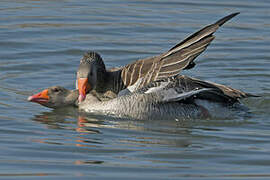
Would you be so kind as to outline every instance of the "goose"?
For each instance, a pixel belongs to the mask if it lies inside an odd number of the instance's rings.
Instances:
[[[81,102],[78,102],[79,90],[69,90],[59,86],[50,87],[37,94],[33,95],[28,98],[28,101],[38,103],[44,106],[52,108],[58,108],[71,105],[79,107],[79,110],[91,113],[108,114],[120,117],[125,117],[137,119],[152,119],[175,118],[185,118],[218,117],[223,118],[227,116],[230,109],[236,105],[240,104],[240,99],[250,97],[256,97],[256,96],[230,87],[189,77],[184,75],[177,75],[177,76],[155,81],[140,89],[132,93],[114,98],[113,99],[101,100],[100,95],[93,90],[87,94],[85,100]]]
[[[168,51],[160,55],[138,60],[119,68],[114,68],[107,70],[101,56],[96,52],[90,51],[85,53],[80,62],[77,72],[76,88],[79,90],[79,102],[82,102],[86,98],[86,94],[94,89],[97,93],[104,94],[109,91],[113,93],[116,96],[131,93],[147,85],[151,82],[174,76],[180,73],[181,70],[190,69],[194,67],[195,65],[194,59],[201,54],[214,39],[215,38],[214,34],[220,26],[235,16],[239,14],[239,12],[228,15],[213,24],[207,26],[198,31],[176,45]]]

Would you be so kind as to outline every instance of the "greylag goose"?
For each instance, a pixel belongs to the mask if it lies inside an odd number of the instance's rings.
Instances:
[[[46,89],[39,93],[29,97],[27,101],[35,102],[51,108],[57,108],[69,105],[79,106],[79,109],[88,112],[93,112],[107,114],[112,114],[121,117],[129,117],[139,119],[186,118],[192,118],[207,117],[211,116],[216,117],[226,117],[227,109],[239,103],[239,99],[249,97],[254,95],[222,85],[214,83],[202,81],[198,79],[192,78],[182,75],[177,75],[177,76],[164,79],[153,82],[146,86],[128,95],[119,96],[119,97],[105,101],[101,101],[100,98],[94,90],[87,94],[86,99],[78,104],[78,99],[79,94],[78,90],[68,90],[62,87],[57,86]]]
[[[77,79],[76,86],[79,90],[79,100],[80,102],[84,100],[88,92],[94,89],[98,93],[104,94],[108,91],[110,91],[116,95],[120,94],[124,94],[128,92],[133,92],[145,86],[151,82],[165,78],[172,77],[178,74],[181,70],[193,68],[195,66],[194,59],[203,52],[215,37],[213,34],[219,27],[239,13],[233,13],[221,19],[216,22],[201,29],[170,49],[169,51],[157,56],[139,60],[120,68],[114,68],[110,70],[106,70],[105,65],[100,55],[95,52],[87,52],[83,57],[80,62],[77,73]]]

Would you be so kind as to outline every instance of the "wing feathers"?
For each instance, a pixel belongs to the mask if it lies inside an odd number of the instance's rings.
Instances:
[[[198,31],[187,38],[178,44],[176,45],[167,52],[169,53],[175,51],[178,49],[184,48],[190,45],[195,42],[196,42],[204,37],[214,33],[216,30],[226,22],[240,13],[241,12],[237,12],[229,15],[219,20],[215,23],[211,25],[209,25]]]
[[[144,94],[152,94],[155,100],[159,102],[167,102],[187,100],[188,101],[196,99],[201,99],[216,102],[228,104],[232,104],[239,101],[239,99],[250,97],[250,96],[257,97],[257,96],[249,94],[233,88],[223,85],[210,82],[204,81],[186,76],[182,75],[178,75],[173,77],[163,79],[152,82],[142,88],[135,91],[135,93]]]
[[[214,33],[218,28],[220,26],[216,25],[210,25],[195,33],[190,36],[186,39],[175,46],[168,51],[165,55],[165,56],[169,56],[170,54],[175,53],[175,52],[187,47],[199,41],[205,37],[210,35]]]
[[[174,102],[184,100],[191,97],[203,92],[210,91],[213,89],[205,88],[201,88],[203,89],[195,89],[191,91],[187,92],[184,92],[180,93],[174,90],[175,89],[170,89],[161,91],[160,96],[162,97],[162,101],[160,102]]]
[[[130,86],[136,83],[140,79],[141,83],[138,87],[139,89],[150,82],[163,78],[166,78],[177,75],[181,70],[185,69],[189,69],[195,66],[194,59],[201,54],[214,39],[213,33],[222,25],[233,17],[240,13],[235,13],[221,19],[215,23],[207,26],[198,31],[187,38],[172,48],[167,52],[159,56],[139,60],[122,68],[121,76],[125,86]]]
[[[213,35],[202,40],[197,44],[195,44],[191,46],[173,54],[167,57],[162,60],[163,62],[162,66],[160,69],[158,76],[164,76],[164,73],[171,71],[174,71],[178,73],[183,69],[188,66],[191,61],[192,61],[205,50],[210,43],[215,37]]]

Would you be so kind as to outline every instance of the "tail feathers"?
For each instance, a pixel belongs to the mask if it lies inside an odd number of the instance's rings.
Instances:
[[[228,96],[234,98],[239,99],[251,97],[258,97],[257,95],[249,94],[251,93],[246,93],[240,90],[232,88],[231,87],[220,84],[208,82],[206,82],[215,86],[221,90],[222,90],[223,93]]]

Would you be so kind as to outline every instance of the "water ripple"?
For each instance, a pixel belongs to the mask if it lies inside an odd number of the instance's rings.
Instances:
[[[181,178],[204,179],[248,178],[255,179],[269,177],[269,108],[270,102],[269,25],[269,5],[268,1],[215,1],[208,0],[187,2],[182,0],[163,1],[159,0],[151,1],[140,0],[136,1],[104,0],[99,1],[71,0],[52,1],[18,0],[9,1],[5,0],[0,2],[0,130],[1,137],[0,164],[0,178],[21,178],[49,177],[53,179],[72,179],[90,177],[105,179],[124,179],[128,178],[147,179],[177,179]],[[262,97],[243,100],[243,104],[249,108],[249,112],[231,119],[208,119],[185,121],[168,120],[164,121],[138,121],[91,114],[86,117],[75,108],[68,108],[53,110],[27,102],[27,97],[49,86],[58,85],[73,89],[75,82],[75,74],[80,59],[85,51],[93,50],[100,52],[108,67],[121,66],[138,59],[163,53],[192,33],[227,14],[238,11],[242,13],[216,31],[216,38],[206,51],[196,59],[197,66],[191,70],[182,73],[195,77],[220,83],[252,93],[260,95]]]

